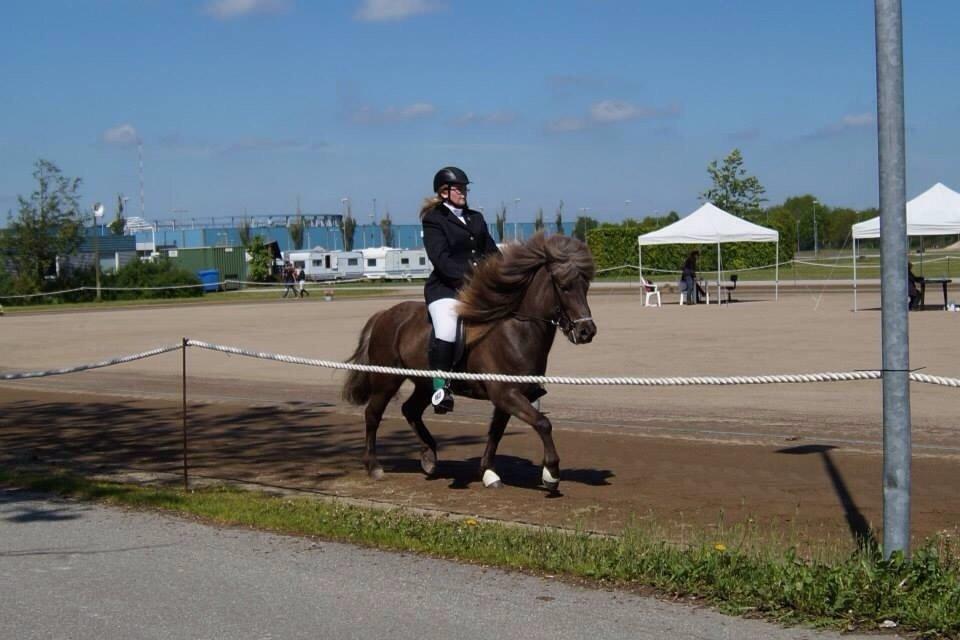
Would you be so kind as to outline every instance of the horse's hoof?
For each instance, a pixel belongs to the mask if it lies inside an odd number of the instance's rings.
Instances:
[[[486,469],[483,474],[482,479],[484,487],[498,489],[503,487],[503,484],[499,476],[491,469]]]
[[[378,481],[384,479],[384,471],[380,466],[375,468],[368,471],[369,477],[373,480]]]
[[[555,477],[546,467],[543,467],[542,474],[542,485],[551,492],[557,492],[560,481],[559,477]]]
[[[429,449],[422,452],[420,462],[423,472],[428,476],[432,476],[436,473],[437,457],[435,452]]]

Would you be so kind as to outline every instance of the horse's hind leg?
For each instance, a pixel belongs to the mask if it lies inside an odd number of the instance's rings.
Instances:
[[[486,488],[502,488],[502,481],[495,471],[493,463],[498,446],[501,440],[508,422],[511,416],[507,412],[495,407],[488,431],[488,441],[480,465],[481,474],[483,483]]]
[[[429,404],[432,393],[431,386],[428,379],[415,379],[415,392],[402,404],[402,412],[406,420],[421,442],[421,451],[420,458],[421,468],[427,476],[431,476],[436,472],[437,460],[437,448],[436,441],[423,422],[422,415]]]
[[[396,376],[377,374],[371,374],[370,386],[374,389],[364,411],[366,429],[365,438],[365,450],[363,456],[364,465],[369,476],[376,481],[382,479],[384,472],[376,457],[376,441],[377,431],[386,407],[390,400],[396,393],[402,383],[403,379]]]

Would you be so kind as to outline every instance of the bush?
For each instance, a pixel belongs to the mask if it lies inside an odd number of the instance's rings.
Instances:
[[[133,261],[124,266],[114,274],[101,278],[102,286],[137,289],[129,291],[103,291],[103,298],[113,300],[159,298],[197,297],[202,295],[203,291],[199,286],[163,289],[149,289],[160,287],[173,287],[187,285],[197,285],[201,283],[196,275],[175,265],[172,261],[164,258],[155,262]]]
[[[102,300],[128,300],[137,299],[194,297],[202,295],[202,287],[198,286],[172,289],[155,289],[151,288],[201,284],[198,278],[188,271],[179,268],[167,259],[156,262],[142,262],[138,260],[127,264],[115,273],[101,273]],[[36,283],[18,280],[0,271],[0,296],[30,294],[40,292],[63,292],[51,295],[0,300],[1,304],[18,305],[55,304],[95,301],[96,274],[93,267],[65,269],[57,279],[44,280],[38,288]],[[129,291],[111,291],[112,287],[133,289]]]
[[[590,230],[587,234],[587,242],[593,255],[598,270],[628,265],[638,266],[639,248],[637,237],[652,230],[642,225],[632,226],[605,226]],[[670,244],[645,246],[643,250],[643,270],[658,275],[656,270],[679,273],[688,254],[695,249],[700,249],[699,269],[702,273],[715,269],[717,245]],[[722,267],[725,272],[774,264],[777,260],[777,244],[773,243],[738,242],[721,244],[721,255]],[[793,255],[792,245],[780,243],[780,262],[791,259]]]

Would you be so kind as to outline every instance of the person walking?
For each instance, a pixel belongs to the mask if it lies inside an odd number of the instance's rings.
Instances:
[[[305,296],[309,296],[309,292],[306,288],[306,279],[305,268],[297,268],[297,287],[299,296],[302,300]]]
[[[285,287],[282,298],[287,298],[288,294],[292,294],[295,299],[297,294],[294,288],[295,279],[294,276],[294,270],[292,264],[286,263],[283,270],[283,280]]]
[[[457,296],[464,283],[465,275],[486,256],[500,252],[490,234],[482,213],[470,209],[467,203],[469,179],[464,171],[450,165],[437,171],[433,180],[433,196],[426,198],[420,210],[424,247],[434,268],[424,286],[424,294],[434,332],[428,351],[429,365],[433,370],[448,371],[453,369],[457,324]],[[446,413],[454,409],[454,400],[448,381],[442,378],[434,378],[432,403],[436,413]]]

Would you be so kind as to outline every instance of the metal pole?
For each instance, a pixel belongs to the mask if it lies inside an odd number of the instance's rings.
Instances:
[[[182,340],[182,447],[183,469],[183,481],[184,491],[189,491],[188,462],[187,411],[186,372],[186,359],[188,340],[185,336]]]
[[[854,312],[858,311],[857,302],[857,239],[853,237],[853,284]]]
[[[911,421],[910,414],[907,267],[907,239],[905,197],[905,144],[901,0],[875,0],[878,115],[879,188],[881,243],[881,286],[884,449],[883,476],[883,555],[888,557],[895,552],[909,553],[910,528],[911,456]]]

